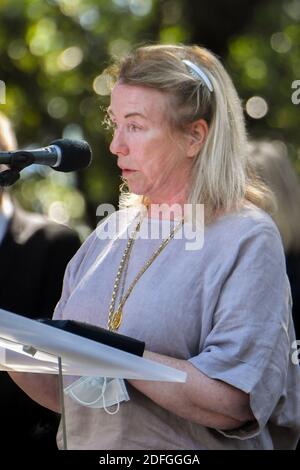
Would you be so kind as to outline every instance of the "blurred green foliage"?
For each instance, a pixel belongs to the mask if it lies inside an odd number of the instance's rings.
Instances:
[[[252,119],[248,117],[249,125],[252,134],[262,138],[267,137],[281,140],[287,144],[289,154],[300,173],[300,104],[293,103],[292,98],[294,90],[292,86],[294,81],[300,79],[300,0],[287,0],[286,1],[264,2],[257,9],[254,17],[245,29],[245,34],[229,38],[227,63],[239,91],[240,96],[244,99],[245,105],[251,96],[260,96],[265,102],[267,113],[260,119]]]
[[[252,13],[245,18],[245,13],[237,0],[211,0],[206,10],[200,1],[166,0],[0,0],[0,79],[6,83],[6,104],[0,104],[0,109],[13,120],[20,147],[48,145],[52,140],[62,136],[84,138],[90,143],[95,157],[90,168],[75,175],[64,175],[45,169],[36,172],[34,167],[25,171],[22,180],[12,189],[25,207],[44,212],[56,220],[69,222],[80,230],[83,237],[87,234],[86,224],[95,225],[96,206],[104,202],[110,202],[117,206],[119,178],[115,162],[108,152],[109,136],[102,125],[105,107],[109,100],[102,71],[116,57],[120,57],[136,44],[152,42],[194,42],[202,44],[221,54],[248,112],[248,124],[252,135],[280,139],[288,144],[290,154],[300,169],[299,107],[291,102],[292,82],[300,78],[300,0],[285,0],[245,2]],[[234,19],[229,33],[225,13],[227,2],[233,10],[227,9],[228,18]],[[256,106],[264,108],[259,119],[255,118]],[[214,31],[217,16],[221,16],[216,33]],[[255,96],[261,97],[261,101],[248,101]],[[213,37],[218,38],[219,44],[214,44]]]

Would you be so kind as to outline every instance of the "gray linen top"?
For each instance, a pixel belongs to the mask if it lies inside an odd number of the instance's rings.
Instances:
[[[162,408],[128,384],[130,401],[122,403],[117,414],[109,415],[102,409],[91,409],[77,405],[73,400],[66,399],[68,442],[69,449],[169,449],[293,449],[300,434],[300,368],[291,361],[292,343],[295,339],[290,310],[290,291],[285,269],[285,259],[279,234],[269,215],[249,204],[238,213],[223,216],[205,229],[203,248],[196,250],[187,250],[185,238],[171,240],[138,282],[124,306],[124,316],[119,332],[144,341],[148,350],[189,361],[207,376],[221,380],[250,394],[250,405],[258,423],[226,432],[209,428],[186,420]],[[124,210],[113,214],[92,233],[68,265],[65,276],[62,296],[54,313],[55,318],[74,319],[106,327],[113,286],[119,265],[127,240],[122,238],[128,227],[132,231],[137,221],[124,222]],[[140,269],[160,244],[162,240],[139,238],[135,242],[130,259],[125,291]],[[171,222],[145,218],[141,228],[141,234],[154,226],[161,227]],[[58,447],[62,447],[62,429],[58,433]],[[118,222],[119,226],[114,229],[111,237],[111,225]]]

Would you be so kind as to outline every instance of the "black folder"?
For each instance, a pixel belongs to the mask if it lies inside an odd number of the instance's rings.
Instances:
[[[145,349],[145,343],[137,339],[114,332],[104,329],[104,328],[86,323],[73,320],[63,320],[43,319],[37,320],[50,326],[58,328],[63,330],[95,341],[124,351],[142,357]]]

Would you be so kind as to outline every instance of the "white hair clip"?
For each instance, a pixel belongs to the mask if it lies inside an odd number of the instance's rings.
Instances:
[[[210,92],[213,92],[213,88],[212,84],[210,80],[206,74],[200,67],[189,60],[182,60],[182,61],[188,68],[190,72],[194,77],[194,78],[198,79],[200,78],[204,83],[206,85]]]

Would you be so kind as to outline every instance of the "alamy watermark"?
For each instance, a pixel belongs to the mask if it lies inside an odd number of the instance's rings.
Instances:
[[[291,97],[291,100],[293,104],[298,105],[300,102],[300,80],[294,80],[292,83],[291,88],[296,90],[292,93]]]
[[[0,104],[5,104],[6,102],[6,86],[4,81],[0,80]]]
[[[111,204],[102,204],[97,207],[96,215],[99,217],[105,217],[98,226],[96,230],[98,238],[104,240],[112,240],[116,238],[123,239],[127,239],[131,236],[137,225],[138,221],[141,221],[140,229],[135,235],[135,239],[152,240],[167,239],[174,231],[173,238],[177,240],[185,240],[185,249],[188,251],[200,250],[203,246],[204,240],[204,204],[186,204],[182,207],[181,205],[177,204],[170,205],[166,204],[151,204],[151,217],[148,216],[146,208],[143,209],[135,207],[130,208],[116,212],[116,208]]]

